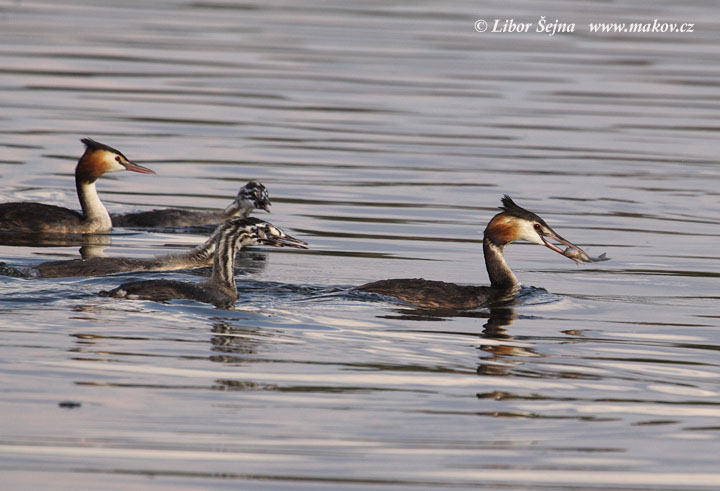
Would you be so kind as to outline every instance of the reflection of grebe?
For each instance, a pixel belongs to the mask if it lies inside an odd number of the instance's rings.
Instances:
[[[225,210],[207,211],[197,211],[177,209],[165,209],[123,214],[112,214],[113,227],[172,227],[191,226],[214,225],[222,223],[226,219],[236,216],[246,217],[255,209],[262,209],[269,212],[270,201],[266,188],[260,183],[256,181],[250,181],[240,189],[234,200]]]
[[[541,217],[517,205],[507,195],[502,198],[502,211],[491,219],[484,232],[483,249],[487,271],[491,282],[491,286],[468,286],[422,279],[393,279],[377,281],[359,286],[357,290],[373,292],[394,297],[419,307],[438,309],[470,309],[509,297],[518,292],[520,286],[515,276],[506,263],[503,254],[504,247],[514,241],[525,240],[535,244],[543,245],[580,263],[582,257],[587,257],[581,249],[555,233]],[[550,240],[567,245],[569,249],[564,252],[550,242]]]
[[[141,271],[163,271],[200,268],[211,265],[216,247],[218,236],[227,224],[223,223],[215,229],[213,233],[203,244],[199,245],[184,253],[160,255],[149,258],[103,257],[93,257],[86,259],[79,259],[52,261],[41,263],[31,268],[31,275],[46,278],[87,276],[98,276],[124,272]],[[253,217],[236,217],[228,221],[243,220],[248,225],[255,225],[260,226],[267,223]]]
[[[83,213],[65,208],[33,202],[17,202],[0,204],[0,231],[47,233],[97,233],[108,232],[112,227],[110,216],[99,198],[96,190],[95,181],[105,173],[126,170],[147,174],[154,174],[154,171],[131,162],[118,150],[88,138],[80,140],[86,145],[86,150],[79,160],[75,170],[76,189]]]
[[[250,245],[262,244],[281,247],[307,248],[307,243],[287,235],[279,229],[268,223],[252,218],[238,218],[229,219],[219,227],[215,235],[216,247],[211,278],[207,281],[198,283],[189,283],[172,280],[151,280],[128,282],[110,291],[103,291],[99,295],[119,298],[140,299],[159,301],[174,299],[190,299],[221,306],[228,306],[238,298],[234,275],[235,256],[238,248]]]

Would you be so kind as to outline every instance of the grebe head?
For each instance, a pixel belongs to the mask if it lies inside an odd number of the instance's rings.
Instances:
[[[240,189],[235,199],[236,202],[239,203],[242,208],[252,209],[253,208],[264,210],[269,213],[271,204],[268,193],[264,185],[257,181],[250,181]]]
[[[231,228],[235,230],[241,235],[240,242],[242,246],[254,245],[258,244],[279,247],[308,248],[308,244],[285,233],[280,229],[269,223],[253,217],[238,217],[227,220],[226,224]]]
[[[104,173],[124,170],[147,174],[156,174],[150,169],[132,162],[119,151],[109,146],[88,138],[84,138],[80,140],[87,147],[79,162],[76,172],[77,176],[89,181],[93,181],[100,177]]]
[[[551,241],[559,243],[575,249],[581,250],[579,247],[566,240],[558,234],[538,215],[517,205],[507,194],[506,195],[501,199],[503,206],[499,208],[503,211],[492,218],[485,231],[485,237],[496,245],[502,247],[514,241],[523,240],[539,245],[543,245],[560,254],[564,253],[561,249],[554,245]],[[580,263],[578,259],[571,257],[575,262]]]

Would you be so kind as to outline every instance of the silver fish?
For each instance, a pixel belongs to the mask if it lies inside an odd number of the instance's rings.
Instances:
[[[606,252],[597,257],[589,257],[585,251],[578,247],[571,247],[569,246],[563,251],[563,255],[577,262],[600,262],[609,260],[611,259],[606,256]]]

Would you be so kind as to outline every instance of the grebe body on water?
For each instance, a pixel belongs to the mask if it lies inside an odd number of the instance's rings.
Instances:
[[[88,138],[80,140],[87,148],[79,160],[75,170],[76,191],[82,208],[82,213],[62,207],[32,202],[14,202],[0,204],[0,231],[22,232],[26,233],[69,234],[102,233],[110,231],[112,227],[111,217],[100,200],[96,190],[96,180],[105,173],[126,170],[146,174],[154,174],[155,172],[145,167],[132,163],[119,151],[111,147]]]
[[[262,209],[268,212],[271,204],[268,193],[264,185],[256,181],[250,181],[240,189],[233,202],[225,210],[200,211],[177,209],[161,209],[139,212],[111,215],[113,226],[118,227],[139,227],[143,228],[162,227],[172,227],[216,225],[233,216],[247,217],[255,209]]]
[[[92,257],[85,259],[78,259],[51,261],[38,264],[30,268],[29,276],[45,278],[73,277],[84,276],[99,276],[120,273],[139,271],[165,271],[185,269],[194,269],[211,266],[216,248],[218,235],[224,230],[226,223],[220,224],[206,241],[184,253],[158,255],[149,258],[107,257]],[[244,219],[248,225],[259,225],[268,223],[254,217],[236,217],[229,220]]]
[[[541,217],[515,204],[509,196],[505,195],[502,199],[502,211],[492,218],[484,231],[483,250],[486,266],[491,284],[487,286],[471,286],[421,279],[395,279],[381,280],[356,287],[356,290],[371,292],[394,297],[421,308],[440,309],[471,309],[512,297],[520,288],[519,282],[505,261],[503,250],[509,244],[520,239],[544,246],[571,259],[577,263],[594,260],[588,257],[582,249],[558,235]],[[553,245],[551,241],[566,245],[569,248],[564,251]],[[596,260],[606,260],[604,256]]]
[[[215,250],[211,277],[207,282],[191,283],[173,280],[148,280],[129,282],[109,291],[102,291],[99,295],[108,297],[162,301],[174,299],[189,299],[224,307],[230,306],[238,297],[234,275],[235,257],[238,249],[245,246],[261,244],[282,247],[307,248],[307,243],[286,234],[281,230],[269,223],[253,218],[236,217],[228,220],[220,226],[214,235],[215,241]]]
[[[211,265],[215,248],[214,235],[205,242],[193,248],[187,252],[183,253],[159,255],[148,258],[108,257],[94,257],[44,262],[31,267],[27,275],[42,278],[53,278],[91,276],[100,276],[112,274],[139,271],[166,271],[184,269],[195,269]]]

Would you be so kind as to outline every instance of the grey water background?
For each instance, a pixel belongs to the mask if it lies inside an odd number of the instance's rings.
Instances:
[[[487,488],[492,489],[714,489],[720,488],[720,376],[718,116],[720,76],[720,13],[713,2],[360,2],[100,1],[0,1],[0,200],[34,200],[78,208],[72,175],[83,137],[96,138],[157,171],[157,176],[112,174],[97,183],[101,197],[112,212],[161,207],[224,208],[247,179],[258,179],[270,189],[273,213],[256,215],[311,243],[310,251],[253,249],[239,255],[238,280],[241,297],[232,311],[188,301],[158,303],[98,298],[97,292],[138,276],[198,280],[207,270],[65,279],[0,278],[0,473],[4,489],[244,488],[249,489]],[[482,231],[504,192],[545,218],[558,232],[595,255],[605,252],[613,261],[580,266],[542,247],[518,243],[507,248],[507,260],[522,282],[539,288],[505,308],[457,314],[421,312],[374,297],[348,294],[349,286],[389,277],[420,277],[480,285],[487,282],[481,251]],[[205,239],[199,232],[118,230],[99,239],[106,255],[144,256],[182,250]],[[78,244],[57,240],[19,244],[3,238],[0,259],[15,267],[78,256]],[[476,33],[475,20],[512,19],[535,23],[541,17],[576,23],[575,33]],[[694,22],[694,33],[591,34],[587,22],[653,22]]]

